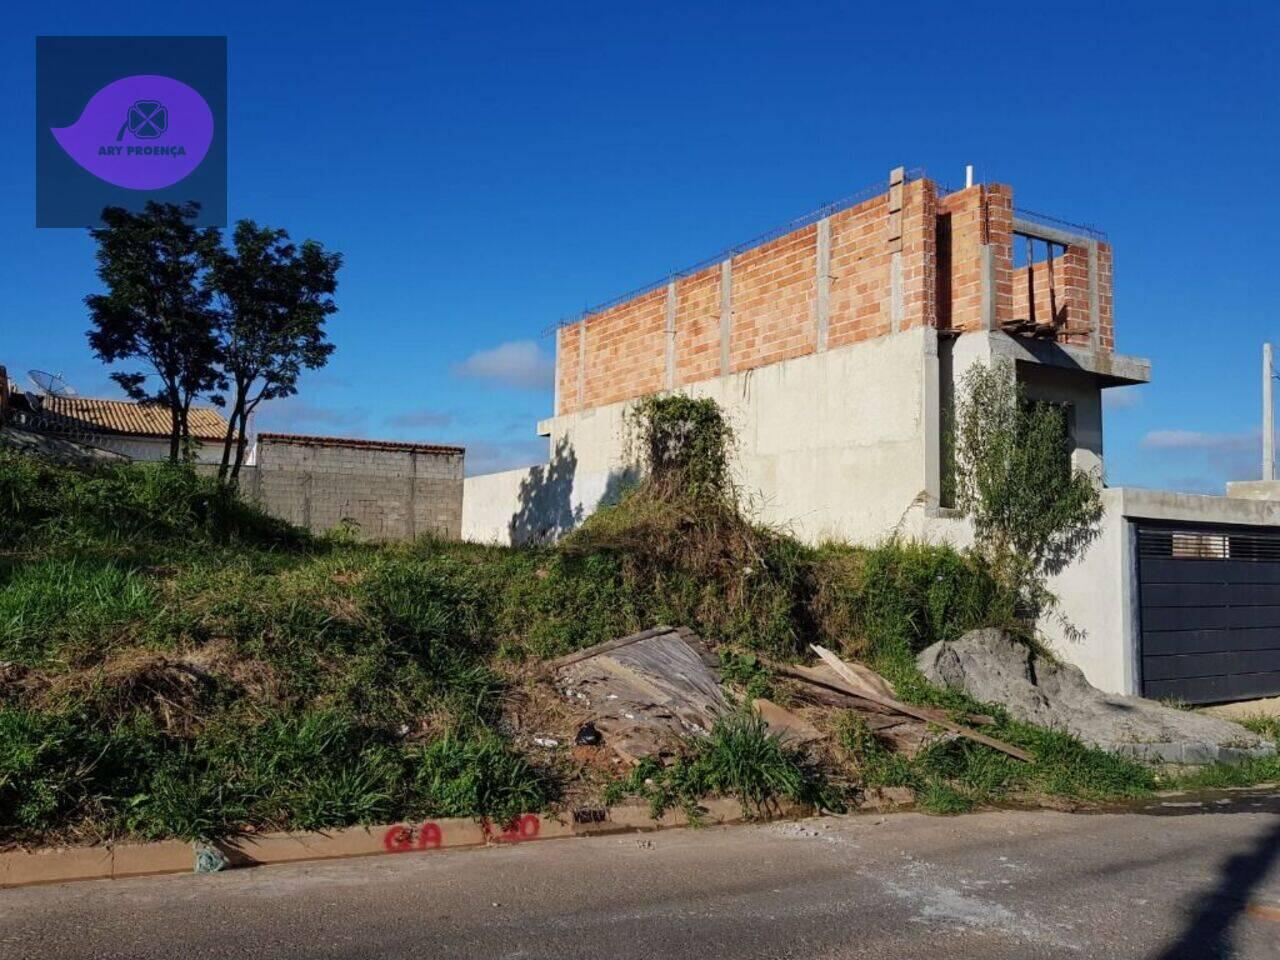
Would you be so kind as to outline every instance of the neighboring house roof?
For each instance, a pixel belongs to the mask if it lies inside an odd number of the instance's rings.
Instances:
[[[257,434],[257,442],[280,443],[333,447],[395,451],[409,451],[442,454],[465,454],[465,448],[458,446],[421,443],[321,436],[261,432]]]
[[[53,395],[42,397],[41,408],[42,414],[78,421],[102,432],[128,436],[168,438],[171,430],[170,413],[166,406],[158,404],[143,404],[127,401]],[[189,412],[189,428],[192,438],[204,441],[220,441],[224,439],[228,424],[220,414],[211,408],[193,406]]]

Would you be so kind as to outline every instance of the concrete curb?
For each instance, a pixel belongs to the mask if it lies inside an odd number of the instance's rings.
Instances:
[[[197,848],[211,847],[226,857],[228,869],[282,863],[466,848],[622,832],[648,831],[690,826],[690,818],[681,810],[670,810],[654,821],[647,806],[629,805],[609,808],[580,808],[557,815],[524,814],[503,825],[469,819],[451,818],[314,832],[286,832],[243,836],[207,844],[168,841],[0,852],[0,888],[193,872]],[[709,825],[735,823],[745,821],[739,801],[720,799],[700,803],[697,823]],[[768,820],[811,815],[811,808],[783,804]]]

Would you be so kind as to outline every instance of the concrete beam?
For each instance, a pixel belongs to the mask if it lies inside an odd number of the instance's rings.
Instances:
[[[1012,232],[1018,234],[1055,243],[1064,246],[1096,246],[1097,241],[1091,237],[1061,229],[1044,225],[1020,218],[1014,217],[1012,225]]]
[[[992,356],[1001,356],[1017,361],[1045,364],[1062,368],[1080,370],[1101,377],[1103,387],[1148,383],[1151,378],[1151,365],[1148,359],[1096,351],[1087,348],[1022,337],[1012,337],[999,330],[989,334]]]

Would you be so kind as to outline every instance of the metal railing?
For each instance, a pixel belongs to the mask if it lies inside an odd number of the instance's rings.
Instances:
[[[1014,207],[1015,217],[1043,226],[1057,229],[1063,231],[1082,235],[1098,241],[1106,241],[1108,237],[1106,233],[1097,227],[1088,224],[1076,223],[1020,207]]]

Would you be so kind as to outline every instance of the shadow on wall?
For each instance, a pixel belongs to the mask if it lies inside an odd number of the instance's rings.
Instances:
[[[552,543],[582,522],[584,518],[583,502],[573,503],[578,462],[575,451],[567,439],[562,438],[557,443],[549,464],[532,467],[527,478],[521,481],[517,498],[518,506],[508,525],[511,545]],[[617,503],[625,491],[637,481],[639,473],[635,466],[628,467],[610,472],[596,508]]]

